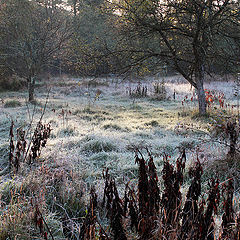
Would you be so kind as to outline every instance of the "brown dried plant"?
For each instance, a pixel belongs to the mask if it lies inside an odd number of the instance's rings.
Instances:
[[[181,188],[184,181],[184,174],[186,158],[185,150],[177,160],[175,168],[170,162],[167,155],[164,155],[164,166],[162,171],[162,175],[164,187],[162,195],[158,186],[158,179],[155,165],[151,153],[147,150],[149,160],[146,162],[141,152],[136,150],[135,160],[139,167],[139,172],[137,189],[130,186],[129,181],[125,187],[124,199],[120,199],[115,181],[109,174],[108,168],[104,176],[105,182],[104,195],[103,204],[107,211],[107,217],[110,222],[111,233],[112,239],[122,240],[129,239],[135,234],[135,239],[146,240],[151,239],[162,240],[166,239],[173,240],[207,240],[216,239],[214,217],[217,213],[218,207],[222,198],[223,200],[224,212],[222,222],[222,232],[218,239],[221,240],[238,240],[240,233],[240,217],[234,212],[233,203],[233,185],[231,179],[227,185],[223,183],[223,190],[220,192],[220,184],[218,179],[210,179],[208,186],[209,189],[207,197],[201,194],[203,169],[201,164],[198,159],[189,171],[189,175],[191,182],[185,198],[182,196]],[[109,239],[105,234],[103,238],[98,234],[99,239]],[[105,231],[102,226],[99,232]]]

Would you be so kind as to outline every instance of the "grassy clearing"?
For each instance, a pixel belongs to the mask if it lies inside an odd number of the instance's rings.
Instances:
[[[191,96],[192,92],[190,84],[180,82],[176,84],[169,81],[166,84],[167,100],[163,101],[152,100],[151,97],[135,99],[133,103],[126,92],[130,84],[132,88],[138,83],[103,84],[105,80],[100,80],[101,84],[91,84],[91,80],[87,85],[87,81],[75,80],[66,80],[63,85],[58,82],[52,88],[47,110],[44,117],[44,122],[51,122],[53,130],[48,151],[53,151],[57,146],[61,146],[61,152],[66,152],[65,156],[74,154],[78,154],[70,160],[78,159],[89,168],[88,158],[93,154],[104,152],[116,152],[116,154],[130,156],[134,146],[140,148],[149,147],[157,159],[155,161],[161,161],[158,158],[159,152],[165,151],[174,156],[178,155],[178,148],[186,147],[189,151],[189,157],[191,160],[191,153],[198,144],[202,149],[206,148],[204,144],[200,144],[201,140],[209,137],[203,134],[210,126],[209,120],[194,118],[197,105],[196,101],[187,103],[186,106],[182,106],[181,101],[185,95]],[[28,107],[31,113],[35,107],[35,114],[34,119],[38,119],[45,101],[46,91],[43,87],[39,88],[37,97],[38,105],[34,106],[32,105],[27,107],[24,103],[17,110],[10,107],[2,110],[1,119],[1,127],[0,131],[3,139],[3,146],[7,145],[9,119],[17,120],[17,126],[25,125],[29,122],[28,115]],[[233,96],[231,99],[231,89],[225,87],[230,84],[222,82],[221,84],[207,84],[205,88],[213,88],[223,92],[227,95],[229,102],[237,102]],[[214,158],[215,153],[219,154],[221,147],[214,144],[215,150],[210,158]],[[151,94],[152,81],[146,83]],[[101,93],[98,99],[95,99],[96,93],[100,89]],[[177,98],[173,101],[172,97],[174,90]],[[6,97],[6,93],[2,93],[2,100]],[[122,166],[130,169],[134,166]],[[19,101],[24,102],[24,95],[22,101],[20,96]],[[15,101],[8,98],[8,102]]]
[[[185,148],[187,152],[187,169],[191,166],[197,154],[206,169],[210,169],[203,178],[207,180],[208,178],[216,175],[221,176],[221,172],[228,172],[221,180],[234,176],[236,188],[236,197],[239,192],[239,165],[223,166],[221,170],[217,161],[225,159],[227,148],[223,145],[213,141],[209,134],[211,130],[213,116],[218,114],[217,110],[212,105],[210,117],[206,118],[200,118],[196,115],[197,101],[187,101],[183,106],[181,102],[187,94],[189,100],[193,93],[189,84],[180,82],[179,83],[167,81],[166,86],[167,100],[159,101],[151,97],[153,93],[153,80],[146,81],[150,96],[143,98],[131,99],[127,93],[129,86],[133,88],[138,83],[106,83],[101,79],[101,84],[93,83],[88,84],[87,80],[71,79],[64,82],[53,82],[48,105],[42,121],[46,123],[50,122],[53,130],[47,144],[47,148],[42,151],[40,161],[45,161],[44,166],[55,172],[63,171],[65,177],[69,179],[63,184],[65,189],[61,189],[59,194],[70,194],[61,192],[69,189],[78,188],[75,181],[85,183],[84,191],[88,191],[91,184],[95,185],[100,195],[103,190],[102,181],[102,170],[108,167],[119,185],[123,184],[123,174],[128,179],[134,179],[137,175],[137,167],[134,160],[134,148],[144,151],[147,147],[151,152],[160,175],[163,166],[162,153],[166,153],[171,156],[170,161],[174,162],[182,149]],[[13,105],[6,108],[2,103],[1,107],[0,126],[1,141],[0,146],[1,170],[6,166],[8,161],[9,131],[11,120],[15,121],[15,129],[21,127],[26,128],[31,121],[30,117],[34,115],[32,123],[34,127],[42,113],[46,98],[46,88],[42,86],[37,89],[37,104],[25,105],[26,94],[22,92],[0,93],[0,98],[7,102],[15,101],[16,97],[21,104],[16,109]],[[53,209],[49,208],[52,203],[60,212],[64,211],[61,207],[64,203],[65,209],[73,205],[73,210],[66,210],[72,216],[80,216],[86,207],[81,203],[81,209],[75,209],[76,204],[74,198],[68,202],[53,204],[53,198],[57,197],[59,202],[63,197],[57,196],[57,192],[51,192],[52,198],[44,202],[42,211],[49,217],[49,223],[56,232],[56,239],[61,239],[63,230],[62,219],[65,213],[55,216]],[[213,88],[225,93],[227,102],[233,105],[237,105],[237,99],[233,96],[231,88],[233,84],[223,82],[206,84],[207,89]],[[22,173],[26,177],[22,184],[28,184],[26,179],[32,178],[43,186],[46,181],[27,170]],[[7,176],[1,177],[2,194],[9,191],[4,187],[9,180]],[[82,194],[80,190],[71,193],[73,197],[77,194]],[[227,108],[226,112],[236,111],[235,109]],[[52,181],[46,184],[51,189]],[[49,194],[48,190],[44,190],[44,194]],[[26,204],[25,198],[20,204]],[[28,200],[26,209],[30,208]],[[184,186],[189,186],[187,181]],[[175,91],[175,99],[172,98]],[[41,191],[40,188],[33,191]],[[10,227],[8,221],[6,226]],[[56,229],[61,229],[60,233]]]

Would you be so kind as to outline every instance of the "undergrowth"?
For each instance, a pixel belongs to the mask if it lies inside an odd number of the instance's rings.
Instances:
[[[80,239],[114,239],[118,240],[131,239],[167,239],[171,240],[176,239],[183,240],[187,239],[202,240],[219,239],[223,240],[232,239],[239,239],[240,235],[240,217],[233,205],[234,196],[233,179],[231,178],[221,183],[216,177],[208,180],[208,193],[204,194],[202,190],[202,183],[203,168],[197,157],[195,164],[189,170],[188,174],[191,181],[185,197],[181,190],[184,180],[184,174],[186,162],[186,155],[184,150],[182,154],[177,160],[175,166],[171,164],[167,155],[164,155],[164,163],[162,174],[164,189],[160,189],[158,183],[159,182],[155,165],[151,154],[148,151],[148,161],[145,160],[140,151],[136,150],[135,160],[139,167],[138,182],[137,186],[131,184],[131,180],[125,184],[125,195],[121,197],[114,178],[109,174],[109,170],[103,175],[105,182],[103,201],[99,200],[93,188],[91,191],[90,204],[88,209],[88,213],[83,224],[80,235]],[[223,211],[220,235],[216,233],[215,219],[219,210]],[[103,207],[106,210],[107,226],[103,226],[104,219],[99,220],[99,213]],[[223,205],[223,210],[218,208]]]
[[[210,178],[205,174],[201,163],[197,157],[194,165],[186,172],[186,155],[184,150],[175,163],[167,154],[163,155],[162,181],[158,179],[156,167],[151,153],[147,149],[148,161],[137,148],[136,150],[135,161],[138,166],[138,175],[135,174],[135,179],[129,178],[124,173],[124,178],[120,181],[119,175],[117,181],[110,174],[108,168],[103,175],[104,187],[101,195],[101,187],[97,191],[93,186],[90,192],[90,204],[86,207],[88,187],[80,175],[75,173],[68,165],[60,165],[52,159],[44,162],[39,162],[42,147],[45,147],[51,131],[50,125],[44,125],[39,122],[34,131],[30,142],[25,139],[26,133],[22,128],[16,130],[18,135],[14,136],[14,126],[13,121],[10,130],[10,141],[9,164],[11,180],[6,180],[1,184],[0,195],[0,239],[81,239],[85,240],[102,239],[126,240],[131,239],[145,240],[150,239],[204,240],[217,239],[221,240],[234,239],[239,239],[240,233],[239,228],[240,216],[237,212],[237,206],[234,202],[234,179],[229,174],[228,179]],[[119,147],[106,138],[99,138],[94,135],[87,135],[79,144],[80,150],[88,155],[90,161],[101,163],[103,168],[105,160],[112,157],[112,164],[117,161],[118,155],[114,155]],[[221,216],[221,227],[217,233],[216,218]],[[233,147],[231,143],[228,156],[234,156]],[[125,182],[125,193],[117,184]],[[26,166],[30,166],[28,170],[22,168]],[[227,133],[231,135],[231,129]]]
[[[52,150],[49,159],[42,158],[41,153],[42,149],[50,135],[51,129],[49,125],[40,125],[30,144],[24,136],[23,129],[19,129],[18,134],[12,133],[12,146],[8,161],[11,174],[2,174],[0,194],[0,239],[117,239],[121,240],[148,239],[197,239],[239,239],[240,220],[237,210],[239,210],[239,196],[235,194],[239,187],[239,159],[238,155],[239,147],[236,139],[239,134],[239,121],[229,124],[224,121],[224,126],[218,124],[223,122],[221,117],[214,119],[220,127],[211,130],[220,140],[222,134],[229,147],[228,159],[221,159],[205,170],[196,156],[196,163],[189,169],[184,152],[175,164],[168,155],[164,155],[164,161],[160,160],[163,150],[174,156],[177,148],[193,151],[199,141],[188,137],[197,134],[192,132],[193,125],[189,115],[186,125],[177,123],[184,117],[165,110],[176,106],[170,101],[161,102],[161,109],[158,101],[145,101],[145,97],[149,97],[150,91],[142,88],[138,99],[129,105],[123,101],[123,105],[119,99],[119,105],[115,103],[104,108],[100,106],[82,109],[81,101],[76,100],[77,111],[69,107],[68,116],[62,106],[57,109],[52,109],[49,114],[55,121],[56,128],[51,141]],[[152,155],[148,152],[148,160],[137,150],[135,158],[137,165],[135,166],[131,157],[131,152],[137,145],[151,148],[156,159],[156,165],[164,169],[157,169]],[[89,195],[90,183],[81,174],[93,179],[100,184],[92,188]],[[5,159],[7,155],[6,145],[1,144],[0,149],[0,156]],[[212,115],[207,118],[195,118],[195,122],[208,124]],[[172,128],[177,124],[176,132],[167,135],[167,126],[171,123]],[[8,121],[2,122],[0,133],[6,133]],[[74,162],[72,158],[72,149],[76,152],[78,162]],[[75,167],[84,166],[77,174],[70,164]],[[102,169],[106,167],[109,168],[101,178]],[[53,153],[61,150],[62,145],[63,151],[59,151],[59,160]],[[60,158],[66,158],[64,164],[59,163]],[[99,98],[99,105],[104,103],[104,98]],[[213,178],[213,171],[217,171],[217,177]],[[157,172],[161,174],[162,178],[157,177]],[[157,87],[155,94],[160,94]],[[64,114],[59,116],[59,110]],[[184,111],[188,113],[186,105]],[[3,110],[11,112],[9,108]],[[137,98],[133,93],[132,98]],[[60,141],[65,141],[61,146]],[[85,168],[84,161],[88,164]],[[220,218],[220,224],[216,222]],[[164,90],[164,100],[166,95]]]
[[[6,101],[4,104],[5,109],[6,108],[10,108],[21,107],[22,105],[20,101],[16,100],[8,100],[10,101]]]

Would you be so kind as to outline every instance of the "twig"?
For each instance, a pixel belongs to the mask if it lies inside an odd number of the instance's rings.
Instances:
[[[26,137],[31,129],[34,117],[36,108],[36,105],[34,105],[32,116],[31,116],[29,108],[28,102],[26,99],[26,104],[28,112],[29,118],[30,123],[26,133]]]
[[[221,144],[227,147],[230,147],[230,144],[226,143],[225,143],[222,141],[215,139],[208,139],[210,140],[199,138],[201,137],[192,137],[195,139],[200,140],[205,143],[210,142],[220,143]],[[211,138],[211,135],[208,133],[198,129],[197,132],[201,133],[205,135],[206,135]],[[236,148],[235,150],[240,153],[240,149]],[[192,128],[188,128],[188,129],[193,131],[196,129]]]
[[[220,183],[219,182],[219,186],[224,184],[229,181],[233,180],[233,178],[228,178],[228,179]]]
[[[50,90],[48,90],[46,99],[43,111],[40,117],[39,122],[41,122],[46,110],[46,108],[49,98],[51,88],[48,89]],[[28,153],[30,149],[31,144],[33,139],[34,134],[32,134],[32,135],[29,142],[27,150],[25,154],[25,156],[23,162],[25,162],[28,155]],[[31,124],[30,126],[32,125],[33,119],[33,115],[32,118]]]
[[[49,227],[48,226],[48,225],[45,220],[40,210],[38,208],[38,212],[46,227],[52,239],[53,240],[54,240],[54,238]]]
[[[43,111],[40,118],[39,122],[41,122],[43,117],[45,113],[48,102],[51,89],[50,87],[48,90],[46,99]]]

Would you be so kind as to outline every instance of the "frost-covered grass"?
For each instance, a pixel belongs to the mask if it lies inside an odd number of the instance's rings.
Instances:
[[[181,100],[187,95],[191,96],[193,91],[190,84],[183,82],[179,77],[166,79],[167,100],[163,101],[152,100],[153,88],[153,82],[160,81],[156,79],[146,80],[142,84],[148,86],[149,97],[132,99],[126,94],[129,87],[134,88],[139,82],[124,82],[107,79],[95,80],[94,84],[82,79],[69,79],[62,82],[53,81],[48,104],[43,120],[45,122],[50,122],[53,129],[47,148],[42,153],[43,158],[55,153],[56,158],[65,158],[75,169],[82,169],[78,166],[84,167],[90,175],[99,175],[103,167],[109,167],[117,174],[123,169],[130,172],[136,167],[134,161],[134,148],[148,148],[156,158],[156,162],[161,162],[161,153],[165,152],[175,158],[183,147],[187,149],[189,161],[193,160],[196,147],[205,149],[204,154],[213,159],[215,154],[223,154],[220,146],[216,144],[207,147],[200,142],[207,137],[203,133],[209,126],[208,121],[203,121],[193,117],[197,110],[197,102],[193,101],[182,107]],[[6,161],[6,149],[9,140],[8,131],[11,119],[15,121],[16,127],[27,127],[34,112],[35,124],[39,118],[46,100],[47,89],[43,86],[36,90],[37,105],[26,104],[26,94],[22,92],[1,93],[1,98],[4,102],[1,107],[0,126],[1,139],[0,152],[3,165]],[[234,82],[206,83],[205,88],[217,90],[225,93],[229,102],[237,101],[232,94],[234,87]],[[16,108],[4,108],[5,103],[17,100],[21,104]],[[177,98],[173,99],[174,90]],[[210,152],[211,146],[215,151]]]
[[[99,196],[103,191],[103,184],[102,173],[107,167],[119,185],[129,179],[137,179],[138,170],[134,157],[136,148],[143,152],[144,156],[147,156],[146,148],[152,153],[160,177],[163,164],[162,154],[166,153],[170,156],[169,160],[175,162],[182,148],[186,149],[187,155],[187,169],[191,166],[198,156],[204,167],[209,170],[203,177],[207,180],[216,172],[224,171],[226,179],[232,175],[237,178],[239,166],[233,165],[229,167],[222,162],[228,149],[223,145],[215,142],[209,137],[211,126],[211,118],[198,118],[197,113],[197,101],[186,101],[182,106],[182,101],[187,94],[189,100],[193,94],[193,89],[178,76],[166,79],[166,100],[160,102],[153,97],[154,92],[153,83],[161,80],[157,79],[147,79],[141,83],[148,87],[148,98],[130,98],[127,92],[137,86],[139,82],[123,82],[119,79],[100,79],[92,81],[80,79],[55,80],[50,83],[51,89],[47,106],[43,119],[43,123],[51,123],[52,130],[50,138],[47,143],[47,147],[43,149],[38,165],[34,165],[32,173],[27,170],[23,173],[24,179],[20,176],[12,180],[27,185],[26,189],[44,193],[49,196],[44,203],[42,209],[50,226],[58,232],[54,235],[56,239],[64,239],[61,235],[62,224],[58,216],[53,215],[54,211],[69,211],[74,215],[70,217],[79,217],[83,208],[79,210],[75,202],[82,201],[81,191],[89,192],[90,185],[95,185]],[[47,87],[43,84],[36,89],[36,100],[35,105],[26,103],[27,96],[26,92],[0,92],[0,115],[0,170],[6,167],[8,163],[9,139],[9,130],[12,119],[15,125],[15,130],[20,127],[28,129],[30,122],[34,128],[42,114],[47,97]],[[205,88],[224,92],[228,103],[236,105],[238,100],[233,96],[234,82],[206,83]],[[4,195],[10,177],[2,175],[0,195]],[[27,230],[21,224],[22,220],[31,225],[28,214],[19,217],[19,232]],[[4,224],[0,226],[10,228],[11,224],[2,216]],[[22,199],[18,204],[22,207],[28,202]],[[66,202],[61,202],[70,194],[72,198]],[[85,185],[77,190],[79,182]],[[27,205],[26,209],[33,211],[32,207]],[[213,106],[210,115],[216,112]],[[189,183],[185,181],[184,185],[187,189]],[[29,138],[33,131],[28,131]],[[59,209],[51,209],[59,205]],[[56,197],[58,205],[54,203]],[[172,98],[175,91],[175,100]],[[182,192],[187,191],[183,187]],[[54,178],[58,181],[53,183]]]

